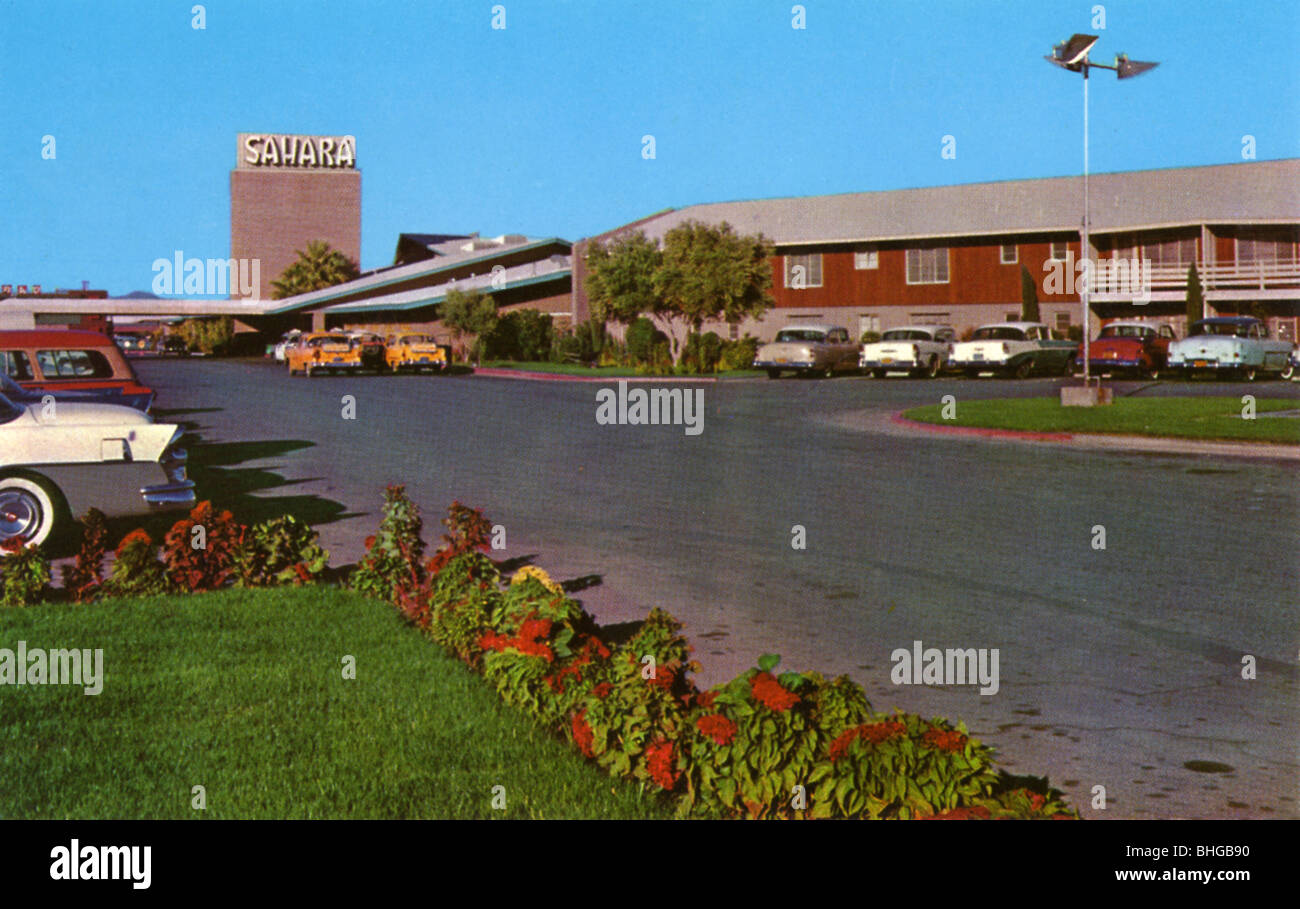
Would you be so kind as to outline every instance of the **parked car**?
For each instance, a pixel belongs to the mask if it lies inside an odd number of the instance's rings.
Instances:
[[[286,362],[286,356],[288,348],[297,345],[303,334],[299,329],[293,329],[282,336],[280,340],[274,347],[273,352],[274,360],[281,363]]]
[[[349,339],[356,349],[360,370],[373,370],[377,373],[384,371],[387,365],[386,360],[386,341],[382,336],[372,332],[360,331],[349,332]]]
[[[154,423],[151,417],[135,409],[119,405],[88,402],[59,401],[53,413],[39,404],[19,404],[0,394],[0,543],[16,540],[39,545],[92,506],[111,517],[193,507],[195,500],[194,484],[186,477],[186,453],[178,447],[184,431],[177,425]]]
[[[775,379],[784,371],[793,371],[805,375],[819,374],[829,377],[838,371],[856,370],[859,357],[859,346],[851,340],[846,329],[831,324],[802,324],[788,326],[778,331],[775,341],[759,346],[753,366],[757,369],[765,369],[770,379]]]
[[[140,383],[132,367],[116,344],[105,335],[89,331],[49,329],[0,331],[0,353],[6,374],[27,391],[60,393],[66,391],[95,391],[104,402],[121,404],[148,413],[155,398],[154,391]]]
[[[1169,344],[1177,340],[1172,328],[1167,324],[1128,320],[1117,320],[1104,326],[1096,339],[1091,342],[1089,352],[1089,372],[1098,374],[1122,372],[1140,375],[1153,379],[1157,378],[1167,362]]]
[[[883,377],[889,372],[905,371],[916,376],[935,377],[946,367],[956,341],[955,330],[948,326],[920,325],[890,329],[884,332],[880,341],[866,343],[862,347],[858,366],[878,378]]]
[[[139,332],[120,330],[114,333],[113,339],[116,344],[125,354],[142,354],[154,350],[154,341],[150,334]]]
[[[1008,322],[989,324],[976,329],[970,341],[957,343],[950,358],[952,368],[964,370],[968,376],[975,377],[985,373],[1009,375],[1024,379],[1034,373],[1061,375],[1067,374],[1077,354],[1079,344],[1073,341],[1053,339],[1051,331],[1045,324],[1037,322]]]
[[[1291,355],[1292,342],[1270,338],[1267,325],[1255,317],[1234,316],[1206,318],[1194,323],[1186,338],[1169,346],[1168,369],[1188,374],[1206,372],[1237,377],[1252,381],[1261,375],[1279,376],[1285,371]]]
[[[158,346],[158,352],[163,355],[187,356],[189,353],[189,346],[185,339],[178,335],[174,334],[169,334],[162,339]]]
[[[349,338],[341,333],[320,332],[304,334],[297,343],[286,350],[286,362],[290,376],[300,373],[308,377],[335,369],[354,370],[358,361]]]
[[[394,372],[409,370],[444,370],[448,364],[445,348],[438,344],[434,336],[419,332],[400,332],[389,338],[385,350],[386,365]]]

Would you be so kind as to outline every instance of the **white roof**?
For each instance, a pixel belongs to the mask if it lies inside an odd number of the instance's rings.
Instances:
[[[1032,327],[1041,327],[1046,328],[1045,323],[1039,322],[1031,322],[1018,321],[1014,322],[1004,322],[990,323],[979,326],[978,331],[987,328],[1000,328],[1011,327],[1026,330]]]
[[[843,326],[826,323],[795,323],[782,326],[778,331],[793,330],[826,332],[837,329],[845,330]]]
[[[940,325],[929,324],[925,325],[907,325],[886,329],[882,335],[897,331],[920,331],[928,333],[932,335],[939,330],[946,330],[953,331],[952,326],[946,325]]]

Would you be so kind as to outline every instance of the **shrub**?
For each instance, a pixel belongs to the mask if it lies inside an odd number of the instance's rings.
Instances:
[[[879,341],[882,333],[874,331],[864,331],[860,338],[860,343],[874,343]]]
[[[156,546],[145,531],[138,529],[128,534],[119,544],[115,553],[116,557],[108,577],[103,586],[105,593],[114,596],[147,596],[166,592],[169,588],[163,563],[157,558]]]
[[[241,546],[246,528],[236,522],[229,511],[216,512],[210,501],[202,501],[192,510],[188,518],[177,521],[164,537],[163,558],[167,580],[177,589],[183,591],[202,591],[219,589],[236,576],[236,557]]]
[[[625,334],[625,339],[627,354],[633,364],[651,364],[655,357],[655,345],[668,342],[667,336],[657,328],[654,321],[642,315],[629,325]]]
[[[678,767],[679,754],[672,745],[687,731],[687,699],[696,693],[686,674],[699,668],[689,660],[690,647],[679,632],[682,625],[666,612],[655,608],[630,640],[612,652],[599,688],[594,685],[578,707],[582,722],[579,729],[586,739],[589,731],[589,755],[614,776],[632,776],[670,791],[676,789],[681,777]]]
[[[418,507],[406,496],[404,485],[388,485],[385,490],[383,515],[378,533],[365,541],[367,551],[351,577],[351,587],[361,593],[389,602],[394,602],[394,593],[399,582],[418,585],[424,581],[423,566],[419,563],[425,547],[421,535],[423,526]]]
[[[715,372],[722,353],[723,341],[716,333],[711,331],[703,333],[695,332],[688,336],[681,363],[690,371],[697,373]]]
[[[496,324],[484,339],[486,357],[490,359],[505,359],[521,361],[539,361],[547,358],[553,343],[552,317],[535,309],[519,309],[502,314]]]
[[[329,554],[318,545],[318,534],[314,529],[289,514],[251,526],[246,532],[236,555],[235,565],[239,585],[247,587],[261,587],[288,584],[300,585],[316,581],[327,568]]]
[[[748,335],[736,341],[724,341],[722,352],[718,364],[718,369],[722,371],[752,369],[759,345],[757,338]]]
[[[108,547],[109,534],[104,514],[92,507],[80,520],[82,527],[81,542],[73,565],[64,567],[62,573],[64,587],[76,602],[84,602],[94,599],[99,593],[103,583],[103,563]]]
[[[45,598],[51,576],[50,565],[38,545],[26,545],[20,540],[15,539],[4,544],[0,549],[3,554],[3,560],[0,564],[0,607],[23,607],[36,604]]]

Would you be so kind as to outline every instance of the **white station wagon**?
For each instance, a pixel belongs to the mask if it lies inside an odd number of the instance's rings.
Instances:
[[[175,424],[154,423],[150,416],[122,405],[58,401],[21,405],[0,394],[0,544],[16,540],[39,545],[92,506],[111,517],[193,507],[195,499],[194,483],[186,477],[186,452],[176,447],[184,432]]]
[[[884,332],[880,341],[864,343],[860,356],[859,367],[878,378],[885,376],[889,372],[904,371],[914,375],[934,378],[946,366],[956,343],[955,330],[949,326],[917,325],[890,329]]]

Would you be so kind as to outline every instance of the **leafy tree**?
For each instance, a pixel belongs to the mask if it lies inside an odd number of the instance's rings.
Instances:
[[[190,349],[210,355],[219,355],[229,352],[234,340],[234,329],[233,320],[229,315],[211,318],[186,319],[175,329]]]
[[[678,324],[686,330],[680,334],[698,333],[704,320],[724,320],[735,325],[745,317],[757,317],[775,304],[770,294],[772,243],[762,236],[737,235],[726,221],[717,226],[688,221],[669,230],[664,238],[663,261],[655,276],[655,288],[658,299],[657,313],[675,328]],[[677,330],[668,333],[674,361],[681,359],[682,345]]]
[[[674,362],[679,362],[684,351],[683,339],[698,331],[705,320],[723,320],[735,324],[745,318],[758,316],[775,304],[770,294],[772,244],[764,236],[737,235],[729,224],[711,225],[689,220],[668,231],[661,246],[638,231],[619,236],[607,244],[595,243],[588,249],[588,293],[594,318],[630,323],[647,313],[657,316],[671,329],[668,337]]]
[[[273,299],[280,299],[337,285],[354,279],[359,276],[359,267],[341,252],[333,249],[325,241],[313,241],[308,243],[306,250],[297,250],[298,260],[285,269],[278,278],[272,281]]]
[[[473,335],[472,355],[476,365],[480,364],[486,339],[496,327],[500,318],[495,300],[478,289],[466,291],[454,288],[448,291],[440,309],[439,315],[444,324],[452,330],[458,340],[465,335]]]
[[[642,231],[634,231],[614,238],[605,243],[594,241],[588,248],[585,259],[587,269],[586,288],[592,315],[602,321],[614,321],[629,325],[644,313],[656,311],[658,299],[654,288],[655,276],[662,263],[662,255],[658,242],[648,239]]]
[[[492,359],[507,359],[519,361],[541,361],[548,357],[552,345],[553,331],[551,317],[537,310],[527,308],[508,312],[502,315],[489,335],[485,336],[485,356]]]
[[[1204,298],[1201,285],[1195,264],[1189,265],[1187,279],[1186,313],[1187,319],[1187,329],[1189,334],[1192,324],[1204,317]]]
[[[1026,267],[1022,265],[1021,269],[1022,321],[1033,322],[1040,322],[1039,305],[1035,280]]]
[[[655,346],[660,342],[666,342],[667,338],[655,325],[651,319],[642,316],[636,319],[627,329],[625,336],[627,352],[632,361],[637,364],[650,364],[653,359]]]

